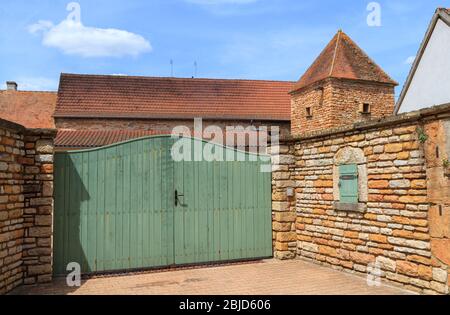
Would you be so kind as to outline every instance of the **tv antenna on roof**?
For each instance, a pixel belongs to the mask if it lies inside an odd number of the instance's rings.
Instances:
[[[174,70],[173,69],[174,63],[173,59],[170,60],[171,70],[171,77],[175,76],[174,75]]]
[[[196,78],[197,77],[198,67],[197,61],[195,61],[194,64],[194,74],[193,78]]]

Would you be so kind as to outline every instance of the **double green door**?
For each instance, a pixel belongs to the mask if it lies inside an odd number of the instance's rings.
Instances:
[[[266,162],[258,157],[219,146],[212,146],[212,151],[224,155],[222,160],[208,162],[191,154],[190,158],[182,160],[173,157],[172,151],[175,140],[169,137],[150,137],[93,150],[57,153],[55,159],[54,272],[58,275],[65,274],[67,265],[72,262],[79,263],[83,273],[90,273],[158,267],[272,257],[271,211],[271,174],[260,170]],[[185,139],[194,148],[211,146],[199,140]],[[234,159],[225,162],[232,154]]]

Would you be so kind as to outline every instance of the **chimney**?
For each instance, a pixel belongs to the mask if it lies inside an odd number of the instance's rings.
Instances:
[[[16,82],[12,81],[8,81],[6,82],[7,90],[10,91],[17,91],[18,88],[18,84]]]

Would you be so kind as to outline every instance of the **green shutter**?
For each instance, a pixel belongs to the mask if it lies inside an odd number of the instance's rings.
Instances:
[[[359,200],[358,195],[358,168],[356,164],[352,164],[350,165],[341,165],[339,169],[340,176],[339,180],[340,194],[340,203],[358,203]]]

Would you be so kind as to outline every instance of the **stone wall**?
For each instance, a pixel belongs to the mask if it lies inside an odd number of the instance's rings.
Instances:
[[[274,244],[276,257],[284,259],[297,257],[330,266],[336,269],[367,275],[379,271],[382,279],[403,285],[409,289],[425,293],[449,294],[449,258],[450,248],[448,240],[449,216],[449,182],[446,150],[449,136],[450,106],[448,105],[412,113],[335,129],[325,132],[311,133],[281,141],[279,162],[280,168],[274,170],[273,176]],[[355,162],[358,166],[358,204],[351,206],[340,203],[338,165]],[[288,198],[286,186],[295,188],[295,198]],[[437,145],[440,152],[436,158]]]
[[[352,122],[361,122],[384,117],[389,116],[393,113],[395,102],[394,86],[361,81],[349,80],[328,79],[316,83],[292,94],[292,115],[292,135],[298,135],[304,133],[322,130],[342,126]],[[370,114],[361,113],[362,107],[366,102],[370,107]],[[311,110],[311,116],[308,117],[306,110],[308,106]]]
[[[3,294],[24,283],[50,282],[52,271],[52,246],[53,182],[53,139],[57,132],[53,130],[40,130],[26,129],[19,125],[0,119],[0,294]]]
[[[272,194],[273,224],[273,239],[274,257],[278,259],[290,259],[295,258],[297,250],[297,235],[295,226],[296,216],[296,201],[294,188],[296,184],[294,176],[295,166],[294,149],[292,145],[288,144],[284,144],[279,146],[269,148],[269,153],[274,156],[272,163],[273,167],[272,172]]]
[[[437,263],[450,266],[450,162],[450,119],[440,118],[433,120],[424,124],[423,133],[428,138],[425,144],[425,151],[427,174],[427,198],[430,203],[429,220],[429,224],[431,240],[431,248],[433,256],[437,259]],[[450,286],[450,271],[448,274],[448,283]],[[444,279],[444,272],[439,275]]]

